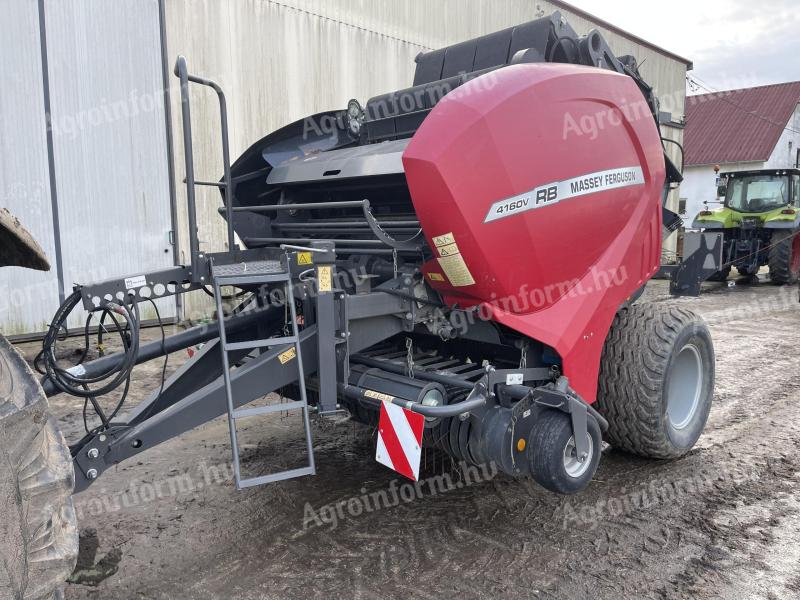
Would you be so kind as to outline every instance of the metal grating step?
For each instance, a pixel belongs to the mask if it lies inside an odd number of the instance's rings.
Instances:
[[[286,272],[279,260],[262,260],[218,265],[214,265],[212,269],[212,275],[215,277],[228,277],[249,276],[262,275],[285,274]]]

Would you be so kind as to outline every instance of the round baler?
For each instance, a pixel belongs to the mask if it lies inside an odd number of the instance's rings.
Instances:
[[[422,445],[435,446],[464,465],[494,465],[509,476],[531,476],[548,490],[568,494],[584,490],[595,474],[605,442],[645,457],[668,459],[686,454],[699,438],[709,413],[714,384],[714,352],[707,327],[697,315],[669,303],[634,304],[659,266],[665,217],[675,220],[662,204],[670,187],[682,178],[665,153],[658,125],[658,102],[630,57],[616,57],[597,30],[580,38],[557,12],[551,16],[418,56],[413,87],[371,98],[364,108],[353,99],[347,109],[316,114],[268,134],[229,164],[225,95],[215,82],[189,73],[185,59],[179,56],[189,229],[187,264],[76,287],[54,318],[44,342],[42,386],[47,395],[67,393],[85,398],[96,413],[84,437],[71,446],[77,491],[88,488],[107,469],[227,412],[236,487],[241,488],[316,473],[309,413],[377,424],[377,460],[416,480]],[[286,444],[307,451],[308,466],[254,477],[241,475],[236,420],[287,410],[302,410],[305,444]],[[137,303],[202,289],[215,296],[217,321],[140,345]],[[218,183],[194,179],[189,84],[211,87],[221,104],[224,175]],[[56,347],[69,313],[80,306],[90,314],[118,322],[124,350],[71,369],[60,367]],[[134,365],[201,344],[205,345],[137,407],[105,414],[97,397],[129,380]],[[200,252],[194,186],[219,186],[229,248],[222,252]],[[289,402],[247,407],[275,391]],[[237,294],[223,295],[222,287],[238,287]]]

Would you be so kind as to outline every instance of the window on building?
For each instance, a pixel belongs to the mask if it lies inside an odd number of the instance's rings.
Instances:
[[[793,179],[793,205],[800,208],[800,176],[794,174]]]
[[[686,213],[687,202],[687,198],[680,198],[679,201],[678,211],[680,215],[685,215]]]

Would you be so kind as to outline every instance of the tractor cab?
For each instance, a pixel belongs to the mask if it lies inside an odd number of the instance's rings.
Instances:
[[[782,170],[760,170],[725,173],[720,175],[720,183],[717,189],[717,197],[722,199],[723,208],[712,211],[706,208],[698,214],[693,224],[693,229],[720,228],[715,224],[722,224],[722,228],[739,226],[743,222],[753,222],[755,216],[762,225],[773,220],[784,221],[792,221],[800,212],[800,169],[786,169]]]
[[[723,188],[725,201],[724,206],[736,212],[743,213],[766,213],[792,206],[798,207],[798,194],[800,190],[800,174],[783,171],[760,171],[762,172],[732,173],[726,178],[726,184]]]
[[[800,272],[800,243],[796,234],[800,226],[800,169],[773,169],[730,172],[721,175],[716,195],[722,199],[722,207],[712,211],[707,208],[699,213],[692,224],[693,228],[723,233],[723,267],[711,279],[725,281],[734,265],[741,276],[753,276],[762,266],[769,265],[771,282],[779,284],[796,281]]]

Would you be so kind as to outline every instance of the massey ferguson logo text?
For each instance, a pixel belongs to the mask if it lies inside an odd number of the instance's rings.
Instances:
[[[644,184],[643,172],[640,166],[634,166],[608,170],[589,174],[570,179],[541,186],[525,193],[496,202],[491,206],[484,221],[485,223],[522,213],[526,211],[551,205],[567,199],[608,190]]]

